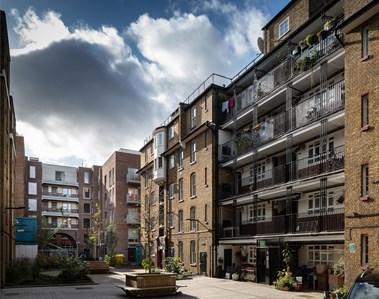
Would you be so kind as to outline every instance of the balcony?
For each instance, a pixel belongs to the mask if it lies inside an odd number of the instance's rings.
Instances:
[[[64,226],[60,229],[77,229],[79,228],[79,224],[69,224]],[[57,228],[60,224],[56,223],[46,223],[45,227],[47,228],[51,228],[53,229]]]
[[[281,137],[286,133],[298,129],[332,114],[344,109],[345,104],[344,83],[344,79],[330,86],[325,90],[305,99],[288,111],[284,111],[275,116],[264,121],[258,124],[254,127],[246,126],[237,131],[236,138],[221,145],[220,146],[220,154],[219,161],[224,163],[234,158],[255,150],[273,140]]]
[[[285,215],[269,217],[265,217],[257,221],[252,220],[244,222],[237,226],[224,227],[221,232],[221,238],[236,238],[269,235],[295,234],[329,232],[344,231],[344,208],[335,209],[331,208],[305,213]]]
[[[125,220],[126,223],[130,225],[139,225],[140,223],[140,217],[138,216],[134,216],[128,215]]]
[[[283,57],[282,61],[275,67],[257,79],[248,87],[242,93],[238,94],[233,105],[224,105],[223,107],[229,106],[224,115],[224,123],[232,122],[235,117],[245,113],[251,107],[257,103],[259,106],[259,102],[268,95],[272,95],[273,91],[278,90],[288,82],[301,74],[306,72],[312,68],[315,69],[321,60],[332,54],[342,47],[335,35],[334,32],[329,32],[325,39],[296,53]],[[282,55],[289,50],[283,48]],[[340,32],[337,32],[341,39],[343,38]],[[261,70],[257,69],[256,71],[259,75]],[[222,108],[224,112],[226,108]]]
[[[44,199],[56,200],[63,201],[78,202],[79,198],[79,195],[77,194],[72,194],[53,192],[44,191],[42,192],[43,198]]]
[[[254,175],[247,177],[238,180],[238,186],[234,193],[229,189],[224,186],[221,188],[220,199],[226,199],[230,197],[244,195],[262,189],[296,180],[328,173],[344,169],[344,158],[345,154],[344,149],[344,145],[342,145],[323,152],[317,155],[309,156],[287,164],[282,164],[265,171],[258,172]],[[229,181],[233,181],[231,177]]]
[[[126,197],[126,203],[129,204],[134,204],[139,205],[140,203],[140,196],[137,194],[127,194]]]
[[[141,178],[140,180],[140,175],[136,174],[127,174],[126,177],[126,182],[129,183],[133,183],[140,184]]]

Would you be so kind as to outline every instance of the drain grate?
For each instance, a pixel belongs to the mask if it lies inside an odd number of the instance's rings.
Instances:
[[[79,290],[92,289],[94,288],[92,287],[76,287],[75,289]]]

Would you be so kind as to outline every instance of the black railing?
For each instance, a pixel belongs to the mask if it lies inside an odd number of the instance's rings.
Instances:
[[[262,216],[257,219],[252,219],[233,226],[223,227],[220,233],[221,238],[237,238],[263,235],[284,234],[292,233],[290,234],[314,233],[327,232],[344,231],[344,208],[337,208],[330,207],[305,213],[283,215],[268,217]],[[293,221],[295,225],[292,225]]]
[[[68,194],[64,193],[54,192],[43,191],[43,193],[41,194],[48,196],[62,197],[69,198],[73,198],[77,199],[79,195],[77,194]]]

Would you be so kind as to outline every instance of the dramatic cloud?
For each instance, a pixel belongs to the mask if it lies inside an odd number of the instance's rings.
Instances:
[[[205,11],[211,10],[215,13],[229,13],[228,19],[238,15],[242,22],[236,24],[230,19],[223,30],[212,24],[209,18],[204,14],[178,13],[168,19],[155,19],[146,14],[141,16],[121,34],[115,27],[105,26],[95,29],[83,24],[66,26],[58,13],[51,11],[39,18],[31,8],[22,18],[14,9],[13,14],[18,23],[15,31],[20,35],[23,47],[11,50],[12,58],[12,93],[14,97],[19,133],[25,136],[27,154],[39,157],[45,162],[72,164],[78,161],[90,161],[101,165],[111,153],[121,147],[139,150],[148,134],[157,126],[203,81],[213,72],[231,77],[255,57],[255,40],[259,36],[264,16],[254,9],[246,10],[241,14],[234,6],[220,6],[216,0],[201,8]]]

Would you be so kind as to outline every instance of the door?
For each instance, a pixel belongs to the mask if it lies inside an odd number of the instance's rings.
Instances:
[[[224,269],[226,273],[231,273],[232,269],[232,249],[224,249]]]
[[[136,263],[136,248],[133,248],[129,247],[128,250],[128,262],[130,263],[134,263],[132,264]]]
[[[264,248],[258,248],[257,251],[257,282],[260,283],[265,283],[266,269],[266,249]]]
[[[200,274],[203,275],[207,275],[207,253],[205,252],[200,252]]]

